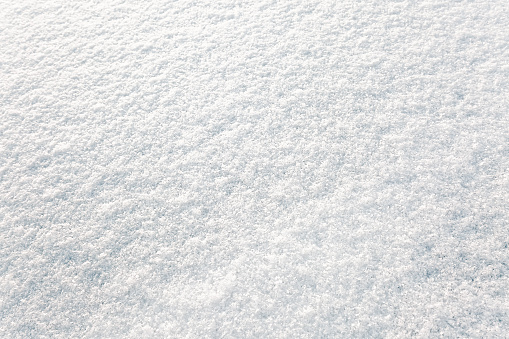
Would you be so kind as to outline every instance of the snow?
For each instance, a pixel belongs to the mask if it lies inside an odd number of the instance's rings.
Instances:
[[[82,2],[54,0],[0,1],[0,338],[201,338],[462,337],[485,338],[506,337],[509,327],[509,1],[425,1],[229,1],[150,1],[115,0]]]

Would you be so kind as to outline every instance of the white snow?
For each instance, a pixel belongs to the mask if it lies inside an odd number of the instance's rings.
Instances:
[[[509,331],[509,2],[505,0],[353,1],[250,0],[106,1],[21,0],[0,2],[0,338],[312,338],[505,337]]]

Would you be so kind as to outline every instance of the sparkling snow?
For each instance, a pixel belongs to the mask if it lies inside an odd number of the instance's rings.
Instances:
[[[226,1],[200,0],[156,1],[108,0],[104,1],[22,0],[0,2],[0,338],[313,338],[506,337],[509,328],[509,0],[353,1]]]

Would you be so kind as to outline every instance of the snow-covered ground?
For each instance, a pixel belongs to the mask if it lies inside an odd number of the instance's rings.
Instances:
[[[311,338],[506,337],[509,332],[509,1],[329,1],[273,0],[213,1],[134,1],[0,0],[0,338]]]

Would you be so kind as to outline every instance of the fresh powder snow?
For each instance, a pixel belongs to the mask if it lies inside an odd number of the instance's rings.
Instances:
[[[47,0],[0,0],[0,338],[505,338],[509,332],[509,0],[352,1],[274,0],[79,1]]]

